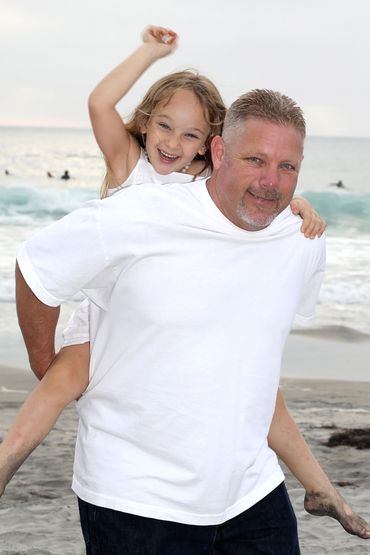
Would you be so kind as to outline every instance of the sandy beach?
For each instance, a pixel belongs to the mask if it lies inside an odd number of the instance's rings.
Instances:
[[[341,493],[364,518],[370,520],[370,478],[369,451],[343,446],[331,448],[325,445],[335,426],[339,429],[368,427],[370,420],[370,342],[368,337],[332,329],[324,333],[312,332],[292,335],[289,339],[284,359],[282,384],[288,404],[309,444],[333,482],[337,484]],[[70,406],[64,412],[53,431],[13,478],[0,502],[0,551],[2,555],[28,554],[43,555],[77,555],[85,553],[80,529],[75,497],[70,488],[74,445],[77,422],[74,406]],[[326,517],[316,517],[306,514],[303,508],[303,489],[286,470],[287,484],[298,519],[302,555],[357,555],[370,553],[370,543],[347,534],[336,521]],[[4,433],[22,401],[35,383],[30,371],[5,367],[0,367],[0,437]]]

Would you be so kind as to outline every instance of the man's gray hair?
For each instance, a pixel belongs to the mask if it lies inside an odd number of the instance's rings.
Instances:
[[[266,89],[255,89],[239,97],[230,107],[227,112],[224,123],[223,132],[223,137],[226,139],[230,138],[232,132],[249,118],[257,118],[283,125],[291,125],[302,135],[303,140],[306,133],[306,125],[302,110],[292,99],[282,93]]]

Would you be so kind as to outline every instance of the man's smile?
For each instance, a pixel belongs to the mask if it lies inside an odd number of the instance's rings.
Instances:
[[[276,191],[257,191],[249,189],[247,191],[248,195],[249,194],[258,202],[265,202],[278,201],[280,196],[278,192]]]

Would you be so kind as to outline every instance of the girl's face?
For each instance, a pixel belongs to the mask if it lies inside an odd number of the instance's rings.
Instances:
[[[146,134],[146,149],[148,157],[155,170],[160,174],[167,174],[180,171],[190,164],[197,154],[204,154],[206,150],[205,144],[210,128],[205,118],[203,107],[194,93],[190,91],[180,89],[174,93],[170,100],[160,104],[153,111],[142,132]]]

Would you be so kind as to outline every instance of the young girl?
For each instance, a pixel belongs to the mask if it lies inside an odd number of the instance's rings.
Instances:
[[[213,136],[220,134],[225,111],[222,100],[215,86],[206,78],[189,71],[179,72],[163,78],[154,84],[136,109],[130,122],[125,124],[114,107],[147,68],[156,60],[171,53],[177,47],[177,36],[173,31],[159,27],[150,27],[144,32],[142,45],[96,87],[89,99],[90,115],[95,136],[106,160],[107,172],[102,192],[102,198],[120,188],[142,183],[158,184],[189,181],[209,175],[212,169],[209,148]],[[88,302],[84,301],[72,317],[64,335],[65,344],[48,369],[36,356],[30,355],[31,366],[41,382],[24,404],[0,447],[0,496],[15,471],[52,428],[60,413],[67,404],[81,395],[87,386],[89,361]],[[305,507],[312,514],[326,514],[338,519],[349,532],[365,537],[370,537],[370,529],[350,508],[335,490],[313,456],[291,417],[279,392],[277,398],[275,413],[269,436],[269,443],[306,488]],[[323,232],[325,226],[304,199],[295,199],[292,203],[293,211],[301,214],[304,219],[302,230],[308,238]]]

